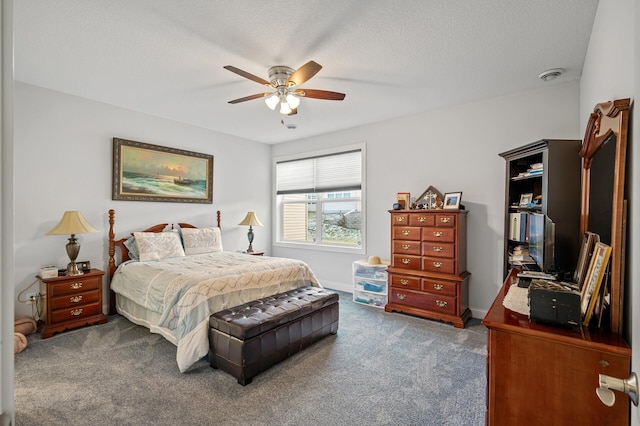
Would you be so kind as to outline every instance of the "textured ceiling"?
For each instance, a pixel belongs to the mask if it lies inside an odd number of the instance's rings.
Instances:
[[[15,80],[266,143],[279,143],[458,104],[503,95],[580,78],[598,0],[351,0],[268,1],[256,0],[31,0],[15,2]],[[296,69],[311,59],[321,64],[324,69],[301,87],[347,93],[344,102],[303,99],[296,116],[284,118],[286,123],[298,126],[294,131],[282,126],[280,113],[269,110],[261,99],[233,105],[226,101],[262,92],[265,87],[223,69],[223,65],[232,65],[268,80],[267,69],[273,65],[287,65]],[[537,77],[543,70],[560,67],[567,71],[555,81],[544,83]]]

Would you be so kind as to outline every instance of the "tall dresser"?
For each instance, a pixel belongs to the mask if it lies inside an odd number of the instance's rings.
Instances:
[[[389,295],[385,311],[391,312],[395,311],[450,323],[459,328],[464,328],[465,321],[471,317],[471,312],[468,306],[468,286],[470,273],[466,269],[466,236],[467,210],[391,210],[391,266],[387,269],[389,281]]]

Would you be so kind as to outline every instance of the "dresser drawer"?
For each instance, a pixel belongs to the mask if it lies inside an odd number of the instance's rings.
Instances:
[[[408,290],[393,288],[390,294],[390,303],[396,303],[404,305],[417,307],[436,312],[439,312],[451,315],[456,314],[456,299],[457,298],[445,295],[437,295],[429,293],[424,293]]]
[[[421,240],[421,228],[417,227],[402,227],[398,226],[393,228],[393,240]]]
[[[423,270],[433,272],[452,274],[456,273],[456,263],[454,259],[435,258],[431,258],[425,257],[423,260]]]
[[[57,323],[69,320],[73,320],[100,314],[102,313],[102,306],[98,303],[87,305],[83,305],[66,308],[58,310],[52,312],[52,322]]]
[[[423,229],[422,238],[424,241],[441,242],[455,242],[455,228],[435,227],[425,227]]]
[[[454,258],[455,252],[455,244],[451,243],[440,243],[426,242],[422,244],[422,254],[425,256],[435,257],[450,258]]]
[[[400,241],[393,241],[393,254],[406,254],[421,255],[421,243],[418,241],[411,241],[404,240]]]
[[[74,307],[80,305],[84,305],[94,303],[100,301],[100,293],[96,290],[86,292],[70,294],[53,298],[50,305],[51,309],[55,310],[63,308]]]
[[[399,268],[415,270],[420,270],[422,267],[422,257],[413,255],[405,255],[393,254],[393,266]]]
[[[392,226],[407,226],[409,223],[409,214],[403,214],[395,213],[393,214],[392,215]]]
[[[80,275],[77,279],[67,280],[63,282],[51,284],[49,286],[49,292],[46,297],[54,298],[58,296],[84,292],[101,288],[102,276],[96,276],[83,278]]]
[[[408,276],[392,274],[391,279],[391,287],[406,288],[420,290],[421,285],[420,278]]]
[[[440,294],[452,296],[457,296],[458,283],[456,282],[439,280],[427,279],[422,279],[422,291],[429,292],[435,294]]]
[[[432,213],[428,214],[428,213],[419,213],[410,215],[409,220],[409,226],[435,226],[435,215]]]
[[[435,226],[440,227],[455,227],[456,223],[456,215],[454,214],[436,214],[435,219]]]

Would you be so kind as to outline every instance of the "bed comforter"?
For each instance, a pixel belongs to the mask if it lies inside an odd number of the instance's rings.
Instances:
[[[166,329],[174,336],[177,349],[176,357],[179,370],[183,372],[208,353],[208,319],[213,313],[257,299],[304,286],[321,286],[307,264],[298,260],[282,258],[254,256],[229,252],[218,252],[145,262],[125,262],[118,267],[111,281],[111,290],[160,315],[158,327]]]

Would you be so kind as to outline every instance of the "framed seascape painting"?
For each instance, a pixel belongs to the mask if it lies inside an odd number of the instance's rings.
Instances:
[[[112,200],[199,203],[212,203],[213,169],[213,155],[199,153],[117,138],[113,138],[113,167]]]

